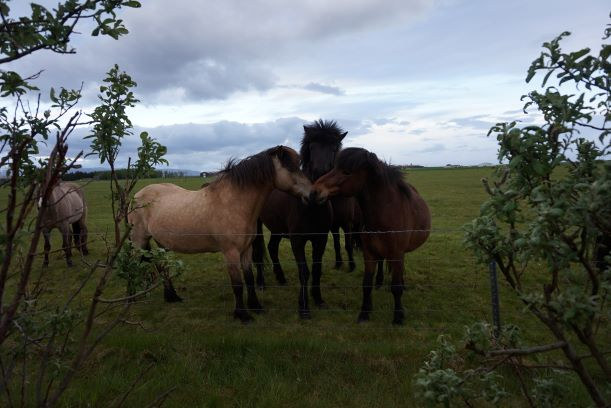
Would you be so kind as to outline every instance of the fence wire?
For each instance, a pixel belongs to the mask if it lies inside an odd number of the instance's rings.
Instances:
[[[460,245],[463,230],[459,228],[433,228],[425,231],[430,232],[429,242],[406,257],[385,261],[402,261],[406,259],[404,276],[406,289],[403,295],[403,303],[406,313],[406,327],[392,329],[410,332],[414,330],[438,332],[446,327],[455,326],[456,321],[447,321],[448,307],[434,303],[427,304],[426,298],[428,293],[439,292],[447,298],[451,298],[455,309],[472,320],[490,320],[489,284],[485,266],[480,265]],[[336,271],[333,245],[328,242],[323,259],[320,263],[323,271],[320,289],[328,305],[324,308],[317,307],[310,297],[311,312],[317,328],[333,330],[387,330],[393,310],[393,298],[390,292],[390,273],[384,268],[384,283],[381,288],[373,290],[374,309],[371,313],[373,324],[355,324],[361,303],[363,266],[362,253],[355,249],[355,261],[358,268],[353,272],[347,272],[348,256],[342,246],[343,267]],[[235,306],[232,288],[226,270],[230,264],[218,254],[214,256],[198,256],[195,262],[189,260],[188,269],[175,283],[179,295],[185,299],[183,305],[191,310],[190,300],[212,298],[205,307],[198,303],[197,311],[205,321],[207,316],[219,316],[222,322],[237,328],[240,324],[231,317]],[[289,282],[285,285],[277,284],[273,273],[271,259],[264,263],[266,282],[264,290],[257,288],[257,293],[266,313],[261,316],[254,315],[257,327],[275,329],[280,329],[297,318],[297,298],[300,288],[297,270],[297,262],[285,239],[281,245],[280,261]],[[109,239],[110,231],[90,231],[90,246],[109,245],[113,240]],[[394,231],[359,231],[351,234],[402,234],[424,230],[398,230]],[[140,303],[147,305],[161,303],[161,292],[156,290]],[[176,234],[190,237],[204,235],[253,236],[257,234]],[[442,268],[447,279],[439,280],[435,272]],[[464,291],[477,292],[478,296],[460,296]],[[205,282],[198,281],[195,277],[203,273],[207,275]],[[313,266],[310,250],[306,257],[309,268]],[[330,233],[311,232],[298,234],[310,236]],[[271,234],[266,229],[263,234],[266,244]],[[460,272],[456,277],[452,277],[452,268]],[[420,323],[410,325],[410,317]],[[175,255],[185,260],[192,256]],[[431,324],[421,324],[425,320],[431,320]],[[342,231],[340,238],[348,235]],[[257,264],[252,264],[255,273]],[[309,286],[313,282],[310,274]]]

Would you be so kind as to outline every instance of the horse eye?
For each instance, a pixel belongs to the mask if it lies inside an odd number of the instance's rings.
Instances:
[[[350,176],[352,174],[348,171],[344,170],[342,170],[342,174],[346,176]]]

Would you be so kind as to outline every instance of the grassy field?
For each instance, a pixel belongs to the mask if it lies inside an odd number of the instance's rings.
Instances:
[[[429,203],[433,218],[433,231],[427,244],[416,252],[406,256],[406,290],[403,300],[406,310],[406,324],[402,327],[391,326],[392,295],[387,287],[374,291],[374,310],[370,323],[356,324],[361,297],[362,258],[357,254],[357,271],[333,270],[332,246],[328,245],[323,269],[322,290],[329,309],[312,309],[313,320],[301,321],[297,314],[297,272],[287,240],[282,243],[281,256],[289,284],[285,287],[274,286],[273,273],[267,275],[268,289],[259,292],[259,299],[266,309],[266,314],[256,316],[255,323],[245,326],[232,318],[233,298],[226,269],[219,254],[181,256],[187,271],[174,283],[184,302],[177,304],[165,304],[160,289],[133,306],[128,321],[139,323],[120,325],[106,337],[62,399],[63,406],[106,406],[121,395],[139,375],[142,379],[127,399],[127,406],[146,406],[159,395],[172,389],[164,406],[179,407],[189,406],[340,407],[374,407],[419,406],[414,397],[413,378],[440,334],[448,334],[459,340],[465,326],[475,321],[490,320],[489,281],[486,269],[478,266],[462,246],[461,226],[477,215],[485,196],[480,179],[491,174],[493,169],[413,169],[406,176]],[[89,262],[106,257],[106,240],[112,241],[109,190],[106,182],[92,182],[86,185],[89,208],[90,249]],[[54,255],[46,279],[46,295],[61,298],[87,274],[85,266],[66,268],[60,253]],[[527,336],[539,340],[543,334],[529,328],[536,327],[501,283],[501,310],[503,322],[515,322],[525,327]],[[196,178],[164,180],[192,189],[198,188],[203,180]],[[124,282],[115,278],[111,283],[107,297],[124,294]],[[587,397],[577,391],[573,396],[578,404],[588,402]]]

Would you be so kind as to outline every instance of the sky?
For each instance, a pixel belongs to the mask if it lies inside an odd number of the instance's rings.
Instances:
[[[489,128],[497,122],[517,120],[527,123],[537,122],[537,115],[523,115],[520,97],[539,86],[541,81],[525,82],[527,68],[542,50],[541,45],[567,30],[573,34],[561,46],[569,52],[588,46],[598,52],[611,9],[608,2],[593,0],[524,0],[502,1],[480,0],[225,0],[221,1],[199,0],[141,0],[142,8],[121,10],[119,16],[131,33],[117,41],[110,38],[89,36],[90,27],[80,25],[72,43],[77,54],[60,55],[44,50],[1,68],[15,70],[24,76],[44,70],[36,82],[44,98],[50,87],[83,88],[83,98],[78,107],[86,114],[94,109],[102,79],[115,63],[138,83],[134,91],[140,102],[128,111],[135,132],[122,146],[121,163],[136,155],[139,132],[146,131],[168,148],[169,167],[202,171],[217,171],[230,157],[242,158],[281,143],[298,149],[304,125],[320,118],[335,121],[348,133],[343,147],[364,147],[390,163],[435,166],[496,163],[496,138],[487,136]],[[87,129],[80,129],[71,136],[69,152],[88,151]],[[11,3],[13,18],[27,5],[21,0]],[[84,167],[101,167],[97,158],[90,156],[82,162]],[[57,3],[38,1],[44,5]]]

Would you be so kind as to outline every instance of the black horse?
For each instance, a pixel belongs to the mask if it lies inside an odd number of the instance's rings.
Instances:
[[[281,284],[287,284],[278,256],[279,245],[282,238],[289,238],[298,269],[300,287],[298,304],[300,318],[311,318],[307,289],[310,272],[306,259],[305,246],[309,240],[312,244],[312,274],[311,295],[317,305],[321,307],[325,305],[320,289],[320,280],[322,273],[322,260],[333,218],[333,211],[330,203],[306,205],[300,200],[275,189],[267,199],[260,215],[258,231],[262,231],[261,222],[271,231],[271,237],[267,246],[277,281]],[[335,158],[341,147],[342,141],[346,134],[334,121],[319,120],[304,126],[304,134],[301,144],[300,154],[303,173],[313,182],[333,168]],[[264,288],[263,264],[263,236],[259,233],[253,245],[253,261],[257,267],[257,285]]]

